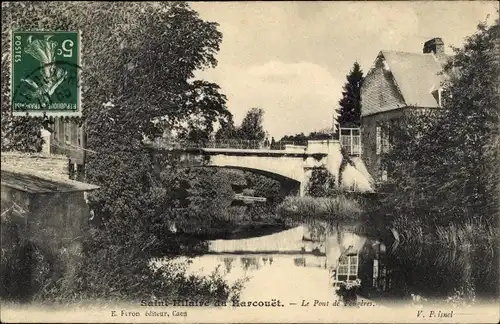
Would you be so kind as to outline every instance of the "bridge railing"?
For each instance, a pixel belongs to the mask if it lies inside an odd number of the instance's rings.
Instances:
[[[253,140],[225,139],[227,140],[215,140],[209,141],[203,146],[206,148],[222,148],[243,149],[263,149],[264,145],[261,141]]]
[[[157,148],[182,149],[190,149],[213,148],[242,149],[278,150],[285,150],[291,146],[306,146],[306,144],[302,142],[288,141],[281,141],[273,143],[269,143],[260,141],[252,140],[229,139],[221,140],[213,140],[206,142],[197,142],[177,140],[157,139],[149,144]]]

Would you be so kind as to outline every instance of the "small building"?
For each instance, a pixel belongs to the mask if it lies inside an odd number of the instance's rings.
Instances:
[[[0,291],[2,298],[26,299],[39,289],[43,281],[48,278],[49,282],[55,282],[62,278],[63,285],[72,285],[82,249],[82,242],[89,230],[90,214],[85,195],[86,192],[98,189],[97,186],[68,179],[67,160],[63,157],[52,157],[40,155],[29,155],[13,153],[2,153],[1,178],[1,229],[2,263],[0,272],[1,286]]]
[[[366,165],[369,172],[377,183],[387,181],[387,170],[383,170],[380,159],[381,155],[389,149],[391,124],[396,122],[406,112],[410,110],[423,110],[441,108],[443,96],[442,85],[447,76],[443,73],[443,67],[449,58],[444,52],[444,43],[441,38],[434,38],[424,43],[423,53],[412,53],[393,51],[380,51],[372,67],[368,72],[361,88],[361,99],[362,103],[361,116],[361,130],[362,158]]]

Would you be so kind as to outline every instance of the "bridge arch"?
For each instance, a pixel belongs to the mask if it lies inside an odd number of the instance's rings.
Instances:
[[[265,171],[261,169],[257,169],[235,166],[228,166],[208,165],[203,166],[194,166],[197,167],[211,168],[226,169],[231,169],[245,171],[264,176],[279,182],[281,187],[280,189],[282,196],[293,195],[298,195],[300,194],[303,183],[294,179],[284,176],[280,174]]]
[[[301,183],[305,181],[304,168],[304,160],[296,157],[289,157],[283,156],[279,157],[269,156],[236,156],[220,154],[215,155],[211,155],[209,161],[205,164],[208,166],[239,169],[243,169],[254,172],[260,172],[272,177],[280,177],[290,179]]]

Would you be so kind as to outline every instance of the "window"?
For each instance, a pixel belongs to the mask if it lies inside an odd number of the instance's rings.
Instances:
[[[381,142],[382,144],[381,135],[382,137],[381,133],[382,131],[380,126],[377,126],[376,129],[376,154],[379,155],[381,154]]]
[[[379,155],[383,153],[388,153],[390,148],[390,123],[384,123],[383,125],[379,126],[376,127],[376,154]]]
[[[340,142],[342,146],[347,152],[350,155],[361,155],[361,136],[359,128],[340,128]]]
[[[377,288],[378,286],[379,268],[379,261],[376,259],[374,259],[373,262],[373,283],[372,283],[374,288]]]
[[[77,144],[80,148],[82,145],[82,127],[79,127],[78,126],[76,135],[77,141],[76,145]]]
[[[64,139],[64,121],[61,116],[60,118],[58,118],[58,136],[57,140],[62,143],[62,142]]]
[[[388,174],[387,169],[383,168],[381,174],[381,181],[386,182],[388,179]]]
[[[336,280],[339,281],[352,280],[356,280],[358,272],[358,254],[352,255],[345,255],[340,258],[336,273]]]
[[[70,144],[70,136],[71,126],[69,122],[68,121],[64,121],[64,136],[65,142],[66,144]]]
[[[381,147],[382,153],[388,153],[389,151],[389,143],[390,145],[389,136],[389,128],[387,124],[385,128],[382,128],[381,141]]]

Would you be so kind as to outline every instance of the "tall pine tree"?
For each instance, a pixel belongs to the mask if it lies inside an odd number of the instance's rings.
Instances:
[[[337,120],[340,127],[360,127],[361,103],[360,91],[363,79],[363,72],[358,62],[354,62],[353,68],[347,76],[347,81],[343,88],[342,97],[339,102],[340,108],[337,110],[338,114]]]

